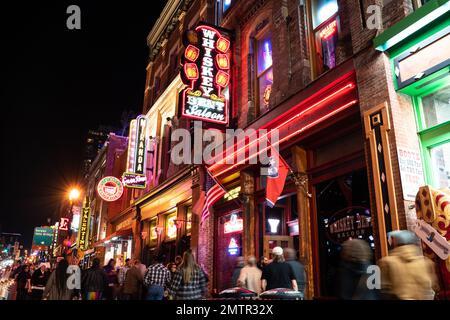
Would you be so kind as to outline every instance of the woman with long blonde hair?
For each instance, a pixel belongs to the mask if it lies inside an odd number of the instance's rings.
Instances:
[[[169,292],[175,300],[191,300],[200,299],[206,296],[208,279],[205,273],[202,269],[196,262],[192,252],[189,250],[183,254],[183,260],[178,270],[174,275],[170,285]]]

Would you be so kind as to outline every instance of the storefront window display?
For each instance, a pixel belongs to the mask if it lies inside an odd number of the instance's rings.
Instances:
[[[257,77],[258,93],[259,109],[261,114],[268,111],[273,82],[273,72],[272,67],[273,63],[272,54],[272,43],[271,34],[269,33],[257,41]]]

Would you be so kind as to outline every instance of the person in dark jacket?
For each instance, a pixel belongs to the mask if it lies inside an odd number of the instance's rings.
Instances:
[[[42,300],[44,290],[50,275],[50,274],[45,263],[41,263],[39,268],[33,273],[31,278],[32,292],[31,296],[32,300]]]
[[[286,262],[288,264],[292,267],[293,272],[297,282],[298,290],[300,291],[304,291],[306,282],[306,277],[305,270],[303,264],[298,261],[295,250],[291,248],[285,248],[284,251]]]
[[[352,239],[344,242],[342,246],[341,258],[338,270],[337,287],[337,294],[340,299],[351,300],[372,300],[376,299],[376,291],[368,289],[367,282],[368,277],[367,268],[371,264],[372,254],[369,244],[365,241],[360,239]]]
[[[238,281],[241,271],[244,267],[245,265],[245,261],[244,257],[241,256],[237,258],[236,263],[235,270],[234,268],[231,280],[230,287],[234,287],[238,286]]]
[[[140,299],[143,280],[142,274],[138,268],[137,264],[138,262],[136,259],[133,264],[126,274],[123,289],[123,300],[138,300]]]
[[[108,300],[115,300],[117,296],[119,285],[118,277],[118,273],[115,267],[116,263],[115,259],[110,259],[108,263],[103,269],[107,276],[108,281],[108,285],[107,288],[105,292],[105,298]]]
[[[273,259],[271,263],[264,267],[261,278],[262,282],[262,289],[263,291],[280,288],[284,288],[289,289],[298,290],[297,283],[294,273],[291,266],[285,262],[283,254],[283,249],[280,247],[276,247],[272,249]]]
[[[81,284],[83,297],[84,300],[102,300],[104,293],[107,288],[108,284],[108,279],[106,274],[100,266],[100,260],[97,258],[95,258],[92,263],[92,267],[82,273],[82,282]]]
[[[31,293],[31,278],[30,269],[28,265],[24,265],[18,273],[17,276],[16,280],[17,284],[17,293],[16,300],[27,300],[28,298],[28,294]]]

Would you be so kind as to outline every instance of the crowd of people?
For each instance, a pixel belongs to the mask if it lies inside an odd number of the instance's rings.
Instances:
[[[52,268],[49,263],[31,264],[16,263],[11,267],[7,267],[0,276],[2,280],[15,279],[17,300],[71,300],[75,299],[90,300],[165,300],[178,299],[182,300],[201,299],[208,296],[208,285],[209,277],[203,268],[197,264],[192,253],[189,249],[182,256],[177,256],[174,262],[165,265],[166,257],[162,254],[156,255],[148,268],[137,259],[126,259],[124,266],[116,267],[116,261],[112,258],[103,268],[98,258],[93,259],[91,267],[81,272],[81,289],[70,289],[67,284],[69,265],[78,263],[60,257]],[[413,233],[406,231],[397,231],[388,235],[392,251],[378,262],[381,272],[381,288],[374,290],[367,285],[368,275],[367,271],[373,260],[372,251],[366,241],[356,239],[343,242],[336,286],[338,299],[410,299],[427,300],[434,299],[434,294],[438,289],[433,263],[422,255],[418,240]],[[243,287],[258,294],[268,290],[282,288],[304,291],[307,282],[304,266],[298,261],[295,250],[288,248],[274,247],[272,251],[272,260],[262,256],[259,261],[253,256],[248,257],[245,262],[244,257],[238,257],[236,267],[233,271],[229,287]]]

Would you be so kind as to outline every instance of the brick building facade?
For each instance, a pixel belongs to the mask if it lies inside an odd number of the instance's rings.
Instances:
[[[374,38],[403,23],[407,17],[428,9],[431,5],[409,0],[374,1],[340,0],[281,0],[217,0],[170,0],[147,38],[150,51],[143,110],[149,121],[148,136],[152,142],[147,159],[148,185],[145,190],[134,191],[128,213],[133,221],[134,254],[148,263],[152,253],[164,251],[170,260],[190,247],[210,277],[210,292],[219,291],[232,285],[228,276],[223,276],[236,260],[236,256],[227,253],[226,242],[238,243],[240,256],[269,256],[271,248],[277,245],[295,248],[307,274],[305,293],[306,298],[336,296],[335,282],[341,244],[349,238],[362,237],[370,243],[376,259],[388,254],[387,233],[392,230],[412,228],[415,220],[414,200],[405,190],[409,188],[402,165],[405,154],[421,154],[412,99],[398,90],[393,81],[395,75],[390,57],[373,46]],[[265,202],[265,178],[260,175],[260,166],[247,164],[232,167],[217,162],[208,166],[209,172],[229,190],[238,190],[238,197],[226,197],[215,204],[213,213],[201,225],[199,211],[195,209],[204,190],[205,167],[200,165],[174,164],[169,156],[176,143],[172,138],[172,131],[181,128],[192,131],[192,120],[181,115],[180,94],[185,87],[180,76],[184,52],[183,33],[205,23],[229,30],[232,40],[230,98],[230,118],[227,126],[204,124],[204,129],[278,129],[280,134],[279,151],[293,170],[275,207],[271,208]],[[225,233],[223,225],[242,218],[243,229]],[[378,8],[381,15],[378,28],[370,28],[370,22],[374,17],[369,8]],[[411,186],[419,190],[420,180]]]

